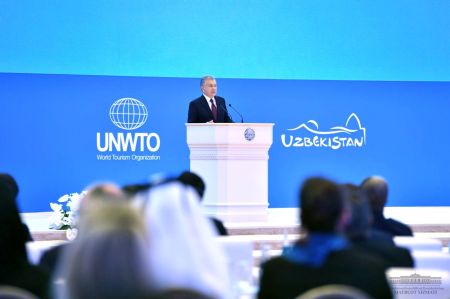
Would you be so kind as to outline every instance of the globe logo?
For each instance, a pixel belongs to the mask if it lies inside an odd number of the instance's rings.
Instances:
[[[145,105],[140,101],[136,99],[132,98],[121,98],[112,104],[110,108],[109,114],[110,118],[114,125],[122,129],[129,130],[133,130],[138,128],[144,125],[148,117],[148,111]]]

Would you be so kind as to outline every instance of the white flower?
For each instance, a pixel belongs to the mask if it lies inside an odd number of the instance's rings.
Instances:
[[[60,204],[54,203],[50,203],[50,205],[51,209],[55,212],[62,212],[62,205]]]
[[[77,211],[79,208],[82,196],[73,196],[70,201],[67,202],[66,206],[72,211]]]
[[[66,202],[70,199],[70,195],[68,194],[61,196],[58,200],[58,202]]]
[[[59,203],[49,203],[53,213],[50,218],[50,229],[62,229],[73,228],[77,225],[78,211],[81,199],[86,194],[86,190],[80,193],[72,193],[61,196],[58,200]]]
[[[61,214],[62,216],[62,214],[56,211],[55,211],[50,218],[50,223],[51,221],[50,228],[53,229],[61,229],[63,225]]]

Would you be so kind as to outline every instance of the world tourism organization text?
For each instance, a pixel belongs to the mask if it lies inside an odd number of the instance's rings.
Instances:
[[[103,134],[97,133],[97,149],[100,153],[97,154],[97,160],[104,161],[135,161],[139,162],[144,161],[160,161],[160,155],[155,154],[158,152],[161,143],[159,135],[156,133],[119,133],[115,134],[111,133],[107,133]],[[131,152],[132,154],[127,154],[124,152]],[[134,154],[136,152],[140,152],[142,154]]]
[[[161,159],[159,155],[138,155],[134,154],[130,155],[119,154],[121,155],[115,154],[97,154],[97,160],[102,161],[135,161],[139,162],[144,161],[158,161]]]

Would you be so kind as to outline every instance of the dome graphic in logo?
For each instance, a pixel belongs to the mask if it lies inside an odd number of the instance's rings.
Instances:
[[[145,105],[140,101],[136,99],[132,98],[121,98],[112,104],[110,108],[109,115],[112,122],[118,127],[122,129],[129,130],[133,130],[138,128],[144,125],[148,117],[148,111]]]

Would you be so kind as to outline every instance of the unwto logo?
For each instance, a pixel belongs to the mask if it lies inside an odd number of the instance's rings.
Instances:
[[[310,120],[294,128],[288,130],[290,134],[282,134],[281,139],[282,145],[287,148],[292,147],[323,147],[335,150],[348,147],[363,147],[366,143],[366,129],[361,125],[361,121],[355,113],[352,113],[347,119],[344,126],[335,126],[327,130],[320,130],[318,122],[314,120]]]
[[[134,155],[127,155],[105,154],[97,155],[97,160],[135,160],[139,161],[146,160],[159,160],[161,156],[151,155],[137,155],[133,153],[139,152],[143,154],[148,152],[153,153],[159,150],[161,141],[159,135],[153,132],[119,132],[115,133],[111,132],[107,132],[103,133],[97,132],[97,150],[102,153],[111,153],[132,152]],[[129,131],[136,130],[144,126],[148,119],[148,110],[142,101],[132,98],[121,98],[113,103],[109,110],[109,117],[112,123],[120,129]]]
[[[110,118],[114,125],[122,129],[129,130],[134,130],[144,125],[147,120],[148,116],[148,111],[145,105],[140,101],[136,99],[132,98],[122,98],[113,103],[110,109],[109,114]]]

